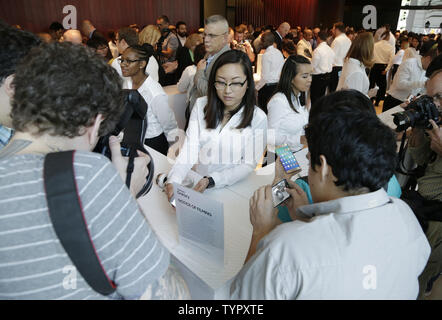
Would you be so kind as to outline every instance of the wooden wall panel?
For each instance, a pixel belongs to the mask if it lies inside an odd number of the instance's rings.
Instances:
[[[63,14],[63,7],[67,5],[74,5],[77,9],[77,16],[78,24],[85,19],[91,20],[98,30],[105,31],[115,29],[135,23],[141,27],[150,24],[155,24],[158,16],[165,14],[168,16],[172,23],[182,20],[186,22],[190,31],[196,31],[200,25],[200,0],[185,0],[181,1],[171,0],[0,0],[0,18],[10,24],[19,24],[25,29],[34,32],[39,32],[46,31],[51,23],[55,21],[62,23],[65,14]]]

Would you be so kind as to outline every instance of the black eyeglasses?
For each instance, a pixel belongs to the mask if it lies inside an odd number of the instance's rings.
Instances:
[[[221,81],[215,81],[215,88],[218,90],[225,90],[226,87],[230,87],[232,91],[237,91],[241,89],[247,81],[247,79],[243,81],[245,82],[233,82],[229,84]]]
[[[142,61],[138,59],[137,60],[121,59],[120,60],[120,64],[126,63],[129,64],[139,61]]]

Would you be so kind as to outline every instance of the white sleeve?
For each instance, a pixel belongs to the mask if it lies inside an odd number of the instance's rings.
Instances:
[[[245,147],[250,146],[254,146],[253,151],[254,149],[253,160],[249,163],[244,163],[236,165],[233,167],[219,171],[216,171],[210,174],[215,183],[215,188],[221,188],[226,186],[231,185],[241,180],[250,174],[256,167],[257,163],[261,158],[264,154],[264,151],[267,139],[266,140],[267,124],[267,118],[263,117],[259,123],[255,125],[252,129],[252,133],[247,138],[245,145]],[[245,161],[250,159],[244,159]]]
[[[169,105],[168,100],[168,95],[162,94],[155,97],[152,101],[150,106],[154,115],[155,115],[160,123],[163,130],[169,143],[175,143],[175,138],[178,134],[178,128],[174,113]]]
[[[190,77],[189,70],[189,68],[186,68],[183,72],[181,77],[178,83],[177,84],[178,89],[181,93],[185,93],[187,92],[190,85],[192,85],[191,81],[192,79],[192,77]]]
[[[158,72],[159,66],[156,60],[153,56],[151,56],[146,67],[145,73],[149,75],[153,79],[158,82],[159,80]]]
[[[256,89],[259,90],[267,83],[267,81],[271,76],[271,71],[272,73],[271,66],[271,60],[269,56],[264,54],[262,58],[262,65],[261,78],[257,85],[256,84]]]
[[[313,71],[316,71],[319,66],[321,61],[321,57],[320,52],[319,50],[314,50],[312,56],[312,63],[311,61]]]
[[[197,163],[200,150],[200,143],[199,138],[200,132],[200,128],[198,116],[198,99],[191,113],[185,139],[175,163],[168,175],[168,181],[171,183],[176,183],[181,184],[184,179],[195,163]]]

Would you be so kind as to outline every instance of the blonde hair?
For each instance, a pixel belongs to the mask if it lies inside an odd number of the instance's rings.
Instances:
[[[194,33],[187,38],[184,44],[185,47],[189,49],[193,48],[191,47],[196,47],[198,44],[203,42],[203,39],[201,35],[202,34]]]
[[[353,41],[349,50],[347,54],[346,58],[352,58],[356,59],[360,61],[367,67],[372,67],[373,63],[374,41],[372,33],[368,32],[364,32],[357,35]]]
[[[155,47],[156,43],[157,43],[161,36],[161,34],[157,27],[153,25],[147,25],[139,34],[139,41],[140,45],[147,43]]]

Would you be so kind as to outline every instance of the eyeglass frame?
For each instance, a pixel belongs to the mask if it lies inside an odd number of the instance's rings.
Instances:
[[[244,85],[247,81],[247,77],[242,83],[240,82],[234,82],[228,83],[221,81],[215,81],[214,84],[216,90],[224,90],[228,87],[230,87],[231,90],[234,91],[240,90],[241,87],[242,89]],[[217,84],[223,85],[221,89],[221,87],[219,88],[218,89]],[[236,87],[232,87],[232,85],[236,85],[234,86]],[[238,86],[237,88],[236,86],[237,84]]]
[[[121,59],[119,60],[120,64],[122,64],[126,62],[129,64],[131,64],[138,61],[142,61],[141,59],[133,60],[125,59]]]
[[[229,32],[224,32],[224,33],[216,35],[217,34],[212,34],[208,33],[210,34],[203,33],[203,38],[206,38],[207,37],[211,39],[224,35],[225,35]]]

